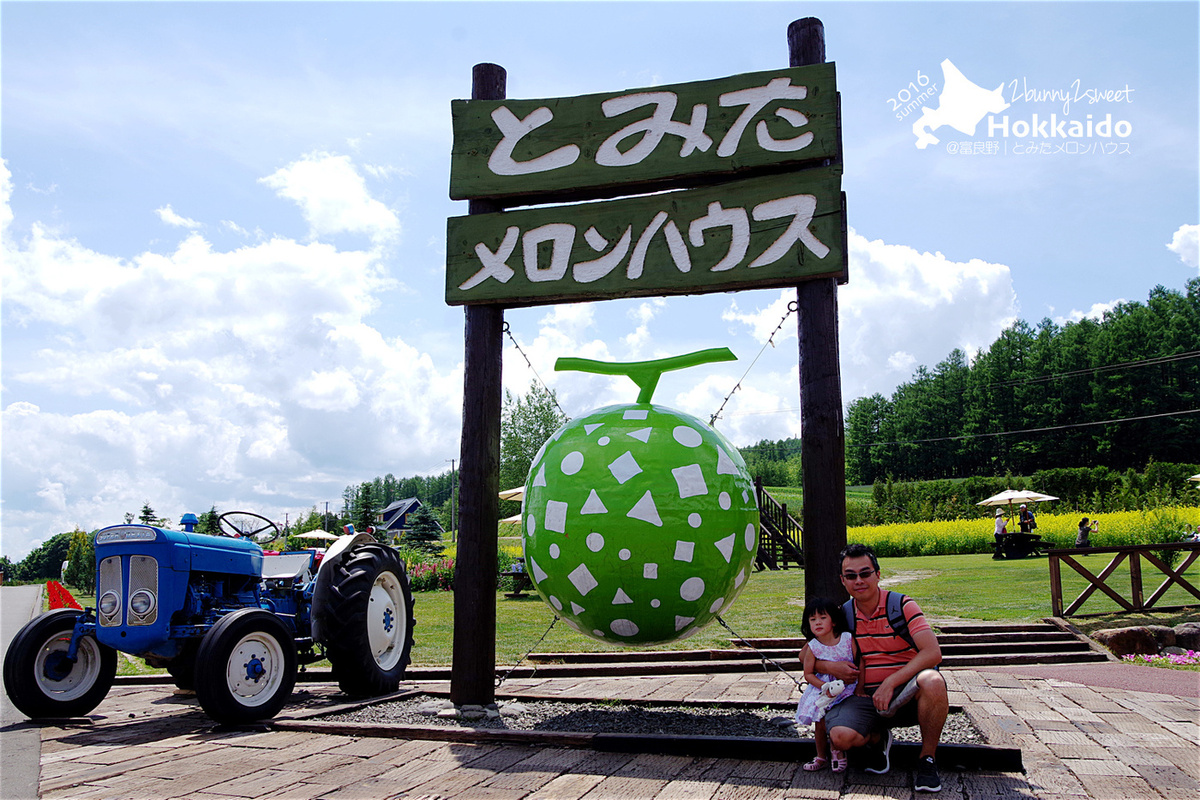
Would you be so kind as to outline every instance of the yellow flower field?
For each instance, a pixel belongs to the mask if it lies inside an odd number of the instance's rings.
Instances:
[[[982,516],[977,519],[894,524],[848,528],[847,541],[867,543],[881,556],[912,556],[962,554],[991,552],[994,539],[994,517]],[[1181,532],[1185,524],[1194,528],[1200,521],[1200,507],[1181,507],[1174,506],[1144,511],[1113,512],[1095,517],[1100,522],[1098,531],[1091,536],[1091,546],[1104,547],[1159,543],[1175,539],[1169,535]],[[1037,533],[1053,547],[1073,547],[1082,514],[1071,512],[1060,514],[1037,514]],[[1009,531],[1015,531],[1017,527],[1015,520],[1009,520]]]

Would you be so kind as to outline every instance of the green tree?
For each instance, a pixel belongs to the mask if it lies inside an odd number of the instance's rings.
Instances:
[[[26,581],[57,580],[60,576],[63,561],[67,560],[67,554],[70,547],[72,532],[63,532],[52,537],[29,553],[14,569],[13,578]]]
[[[506,390],[502,409],[501,430],[501,446],[499,476],[501,490],[517,487],[524,484],[534,457],[552,434],[569,420],[558,407],[555,393],[533,381],[526,395],[517,398]],[[501,517],[517,513],[518,507],[516,503],[510,503]]]
[[[219,521],[220,513],[213,504],[209,511],[204,512],[198,516],[198,523],[195,530],[198,533],[210,535],[220,535]]]
[[[420,504],[417,508],[408,514],[408,527],[401,538],[401,545],[424,551],[434,556],[440,555],[444,549],[441,539],[441,530],[436,519],[425,504]]]
[[[353,523],[358,531],[365,532],[375,524],[379,507],[377,503],[375,489],[371,482],[364,482],[359,486],[354,498],[354,512],[352,517]]]
[[[69,546],[67,556],[68,565],[63,579],[66,584],[85,593],[91,593],[94,587],[95,577],[95,557],[94,538],[89,534],[77,528],[70,535]]]
[[[150,505],[148,501],[146,501],[137,519],[142,523],[148,525],[155,525],[157,521],[157,516],[155,511]]]

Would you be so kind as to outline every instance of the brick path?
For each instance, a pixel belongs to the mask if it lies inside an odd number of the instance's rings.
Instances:
[[[216,730],[191,699],[172,695],[170,686],[118,686],[97,709],[90,723],[42,726],[40,793],[45,798],[229,800],[233,798],[497,798],[517,800],[587,798],[725,799],[748,798],[912,798],[911,774],[903,769],[878,777],[853,769],[842,775],[802,772],[796,763],[607,753],[571,749],[372,738],[287,731],[237,732]],[[942,771],[944,798],[1026,797],[1046,800],[1200,798],[1200,700],[992,672],[947,670],[952,704],[962,706],[994,745],[1021,747],[1027,773]],[[662,678],[509,680],[504,690],[555,694],[564,698],[628,698],[779,701],[794,698],[794,685],[783,675],[746,674]],[[337,703],[333,686],[304,683],[296,699],[309,709]],[[444,682],[419,688],[446,689]]]

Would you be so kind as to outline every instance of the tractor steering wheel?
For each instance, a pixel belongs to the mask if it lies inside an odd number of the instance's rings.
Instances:
[[[221,534],[229,537],[250,539],[259,543],[267,542],[277,537],[280,531],[276,523],[260,515],[249,512],[234,511],[222,514],[218,519],[218,527]]]

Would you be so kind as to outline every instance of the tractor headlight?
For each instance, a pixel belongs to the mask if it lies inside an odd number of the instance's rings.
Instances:
[[[103,594],[98,603],[99,609],[102,614],[109,617],[115,614],[119,606],[119,597],[115,592],[110,591]]]
[[[147,616],[154,607],[155,601],[152,593],[144,589],[136,592],[130,597],[129,605],[131,610],[136,614],[140,616]]]

